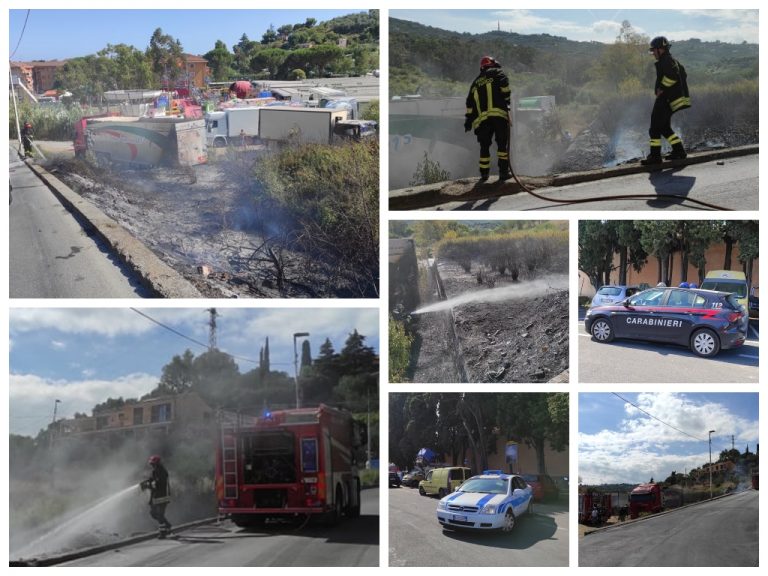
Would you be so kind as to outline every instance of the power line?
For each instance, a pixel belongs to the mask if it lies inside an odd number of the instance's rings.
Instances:
[[[708,441],[705,439],[698,438],[688,433],[683,431],[676,427],[660,419],[646,411],[641,408],[632,402],[624,398],[618,394],[614,392],[611,393],[616,396],[625,402],[631,405],[639,410],[648,416],[669,427],[689,437],[702,442]]]
[[[130,309],[148,320],[180,337],[208,350],[210,350],[209,345],[186,335],[167,325],[155,319],[135,308],[131,307]],[[257,365],[260,365],[259,361],[244,357],[234,355],[220,350],[220,352],[227,355],[236,360],[239,360]],[[270,364],[281,365],[290,365],[290,362],[273,362]]]
[[[12,54],[10,55],[9,60],[12,59],[19,47],[25,31],[27,23],[31,10],[28,9],[27,12],[21,34],[16,46]]]

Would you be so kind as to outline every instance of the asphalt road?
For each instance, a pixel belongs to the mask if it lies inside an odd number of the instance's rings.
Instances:
[[[758,566],[758,491],[749,490],[738,494],[669,512],[588,535],[580,539],[579,547],[579,566],[635,566],[639,567],[676,566],[721,566],[725,567]]]
[[[155,539],[63,564],[60,566],[187,566],[210,567],[221,566],[244,567],[248,566],[297,567],[344,566],[354,567],[379,566],[379,489],[371,489],[362,491],[361,517],[354,519],[344,519],[334,527],[322,526],[318,521],[298,529],[294,526],[270,526],[265,529],[241,529],[228,521],[199,527],[180,533],[178,537],[161,540]]]
[[[134,298],[146,295],[137,278],[95,238],[88,235],[73,216],[25,164],[21,162],[13,149],[9,149],[11,195],[9,213],[9,270],[10,298]]]
[[[671,194],[703,201],[734,210],[758,210],[758,154],[713,162],[690,165],[677,169],[648,173],[643,173],[562,187],[538,189],[535,193],[548,197],[564,200],[572,200],[589,197],[606,197],[605,200],[579,204],[554,203],[540,200],[526,193],[518,193],[511,196],[472,201],[451,202],[425,209],[430,210],[650,210],[658,209],[673,210],[710,210],[694,203],[671,199],[611,200],[607,197],[626,194]],[[493,187],[493,176],[486,186]]]
[[[567,566],[569,561],[568,546],[568,508],[566,504],[535,504],[534,515],[521,517],[512,533],[487,532],[479,533],[443,531],[436,518],[437,499],[418,495],[419,490],[403,487],[389,489],[389,565],[393,567],[414,566],[507,566],[523,567],[530,566]]]
[[[659,382],[663,383],[676,382],[757,383],[759,374],[759,334],[755,324],[751,322],[748,338],[745,344],[739,348],[721,351],[717,356],[708,359],[697,356],[686,347],[660,343],[618,339],[606,344],[596,342],[586,330],[582,320],[578,323],[579,381],[591,383]]]

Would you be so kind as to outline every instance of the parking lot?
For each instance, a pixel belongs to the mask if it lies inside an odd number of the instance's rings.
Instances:
[[[759,321],[751,320],[746,343],[737,349],[723,350],[714,358],[702,358],[697,356],[686,347],[667,344],[621,339],[605,344],[595,341],[585,329],[583,308],[579,310],[578,331],[579,369],[579,381],[590,383],[658,382],[665,383],[688,382],[747,383],[757,382],[759,374]]]
[[[534,504],[534,515],[520,517],[512,533],[443,531],[436,518],[437,498],[421,496],[416,488],[389,488],[389,565],[394,567],[415,566],[567,566],[569,558],[568,551],[568,505],[565,499],[554,503]]]

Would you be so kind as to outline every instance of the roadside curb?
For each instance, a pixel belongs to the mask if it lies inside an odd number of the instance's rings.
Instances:
[[[106,215],[93,204],[80,196],[40,165],[27,161],[27,165],[46,185],[63,204],[69,210],[78,217],[86,230],[94,233],[114,251],[119,259],[132,269],[141,279],[142,284],[152,291],[156,297],[169,298],[201,298],[202,294],[195,287],[176,271],[165,263],[118,223]]]
[[[733,492],[724,494],[708,499],[678,507],[666,510],[639,518],[599,528],[585,532],[583,536],[586,536],[608,530],[615,529],[625,526],[659,517],[687,508],[699,505],[735,495],[742,492]]]
[[[407,210],[430,207],[451,201],[471,201],[513,195],[524,190],[513,180],[480,183],[479,178],[473,177],[389,191],[389,210]],[[748,145],[726,149],[689,154],[685,160],[671,162],[660,168],[656,166],[645,166],[635,163],[588,171],[541,177],[519,177],[525,186],[534,189],[549,187],[558,187],[635,174],[656,172],[660,170],[677,169],[690,165],[750,155],[759,154],[759,145]]]
[[[37,567],[52,566],[71,561],[138,543],[150,540],[157,539],[157,533],[153,532],[136,536],[108,544],[85,549],[75,552],[54,556],[47,557],[39,559],[35,558],[12,560],[9,563],[10,567]],[[172,535],[188,529],[203,525],[210,524],[217,521],[219,517],[213,517],[180,525],[171,531]]]

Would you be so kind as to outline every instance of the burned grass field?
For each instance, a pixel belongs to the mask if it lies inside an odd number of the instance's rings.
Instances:
[[[392,306],[390,324],[390,361],[396,373],[389,372],[392,381],[431,382],[543,382],[567,378],[568,360],[568,331],[567,232],[563,227],[536,229],[443,239],[421,257],[416,256],[418,249],[414,241],[412,255],[407,248],[399,252],[399,266],[393,275],[392,248],[390,254],[390,290]],[[410,274],[406,262],[409,258],[412,262]]]
[[[58,158],[48,167],[57,177],[116,221],[198,288],[205,297],[349,297],[376,297],[378,293],[378,143],[374,142],[336,146],[306,145],[273,152],[257,148],[220,155],[207,164],[192,167],[141,169],[114,166],[108,169],[77,160]],[[304,166],[301,172],[291,169],[297,165]]]

